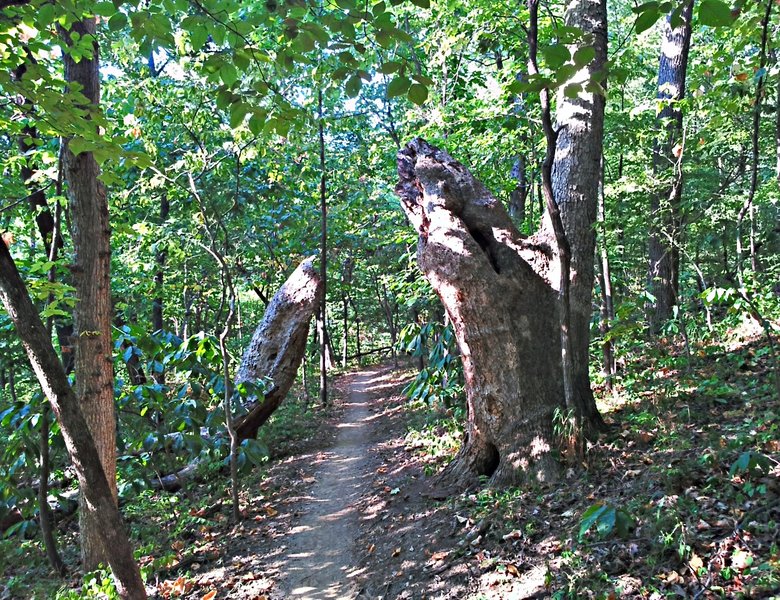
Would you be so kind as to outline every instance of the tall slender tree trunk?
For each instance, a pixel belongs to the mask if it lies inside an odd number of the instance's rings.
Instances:
[[[342,351],[341,364],[342,368],[346,368],[348,358],[348,330],[349,326],[348,313],[348,297],[346,293],[342,293],[342,324],[343,328],[342,335]]]
[[[47,403],[42,409],[40,421],[40,440],[39,444],[40,468],[40,479],[38,491],[39,521],[47,557],[52,568],[60,575],[65,575],[67,569],[58,552],[54,530],[52,512],[48,503],[48,482],[50,474],[49,435],[50,430],[49,417],[49,407]]]
[[[134,561],[132,547],[125,532],[112,487],[106,475],[98,449],[90,433],[90,428],[82,412],[81,404],[73,389],[51,344],[51,338],[33,305],[6,246],[0,243],[0,300],[15,326],[37,378],[56,415],[70,457],[79,481],[81,493],[85,499],[80,508],[90,513],[87,522],[95,524],[96,541],[105,549],[105,557],[113,572],[120,597],[129,600],[141,600],[147,597],[139,569]]]
[[[776,119],[775,132],[776,160],[776,178],[779,186],[780,184],[780,76],[779,74],[776,86],[776,98],[775,115]],[[780,58],[776,61],[780,63]]]
[[[153,299],[152,314],[152,327],[153,331],[160,331],[164,329],[163,298],[164,270],[168,252],[164,249],[158,249],[155,255],[155,260],[158,268],[154,276],[154,280],[155,298]],[[163,195],[160,202],[160,225],[163,226],[169,216],[170,208],[170,203],[167,195]]]
[[[59,228],[59,218],[55,219],[49,207],[45,191],[33,181],[35,170],[28,153],[34,149],[34,142],[39,138],[37,129],[29,125],[23,128],[23,133],[18,139],[19,152],[27,157],[21,169],[21,178],[30,193],[28,197],[30,210],[34,216],[47,260],[54,263],[63,244]],[[52,568],[60,575],[65,575],[67,570],[57,548],[53,515],[48,504],[48,481],[50,474],[49,447],[49,421],[48,406],[44,406],[41,412],[39,449],[40,465],[40,482],[38,491],[39,523],[47,557]],[[64,366],[72,366],[71,353],[72,324],[56,322],[58,337],[61,343],[61,358]],[[11,75],[20,82],[27,70],[27,64],[23,63]],[[34,107],[27,99],[21,101],[23,110],[27,115],[32,116]],[[55,267],[49,270],[49,281],[53,283],[55,278]],[[49,332],[55,323],[50,317],[49,322]],[[34,63],[34,58],[27,53],[26,59]],[[60,208],[57,204],[56,215],[60,216]],[[62,182],[58,179],[58,196]]]
[[[759,57],[759,72],[764,72],[758,78],[753,109],[751,135],[751,174],[748,195],[737,217],[736,253],[737,261],[737,276],[741,287],[743,283],[743,246],[742,229],[744,220],[747,215],[750,222],[749,247],[752,271],[757,271],[758,267],[756,254],[755,211],[754,199],[758,188],[758,178],[760,147],[760,128],[764,83],[766,79],[765,69],[767,61],[766,56],[769,26],[773,1],[767,0],[767,5],[761,24],[761,43]]]
[[[565,20],[567,26],[581,28],[586,35],[592,36],[595,58],[573,77],[573,82],[583,84],[584,88],[575,98],[569,98],[561,91],[558,96],[556,114],[558,136],[552,174],[553,194],[560,211],[560,215],[571,252],[570,283],[570,331],[572,358],[573,402],[580,413],[585,434],[589,435],[604,428],[604,423],[597,409],[590,385],[589,365],[590,324],[592,316],[592,294],[594,278],[595,228],[601,170],[605,98],[598,85],[589,82],[603,81],[607,59],[607,19],[606,0],[571,0],[567,6]]]
[[[111,328],[110,264],[111,258],[108,207],[105,187],[99,179],[100,170],[92,152],[83,152],[76,156],[67,145],[64,154],[64,171],[70,210],[71,234],[74,248],[73,279],[77,300],[74,312],[76,394],[99,455],[112,495],[116,500],[116,436],[113,385],[113,370]],[[88,111],[96,110],[100,99],[99,59],[97,42],[95,38],[92,56],[82,56],[77,63],[65,49],[64,56],[66,82],[76,85],[89,102]],[[89,501],[82,489],[79,515],[83,569],[90,571],[107,559],[106,549],[101,542],[102,521],[88,505]],[[91,17],[74,23],[69,31],[62,31],[66,47],[71,47],[71,34],[78,33],[80,37],[95,36],[95,18]]]
[[[655,299],[655,305],[650,311],[650,324],[657,332],[671,316],[673,308],[677,303],[679,288],[679,272],[682,219],[680,205],[683,187],[682,163],[683,157],[683,115],[678,103],[685,97],[687,67],[692,27],[692,13],[694,0],[688,0],[681,14],[681,24],[672,30],[671,16],[664,21],[658,73],[658,90],[657,99],[664,104],[657,116],[659,136],[654,145],[653,154],[653,169],[656,177],[662,180],[657,190],[653,191],[650,198],[651,224],[648,246],[649,255],[648,286]]]
[[[606,378],[607,387],[611,392],[613,388],[616,365],[614,346],[609,336],[611,325],[615,318],[613,290],[611,276],[608,245],[606,234],[606,222],[604,188],[604,171],[602,162],[602,171],[599,196],[598,217],[601,234],[601,243],[599,247],[599,253],[600,257],[598,275],[601,294],[599,331],[602,337],[602,346],[603,368]]]
[[[326,184],[326,166],[324,132],[323,103],[323,96],[321,88],[318,92],[318,126],[320,170],[320,210],[321,216],[320,263],[320,276],[323,288],[319,309],[318,325],[320,350],[320,403],[324,406],[328,404],[328,382],[327,378],[328,366],[327,313],[327,207]]]

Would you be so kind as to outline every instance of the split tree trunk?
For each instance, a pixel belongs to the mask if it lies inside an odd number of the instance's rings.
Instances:
[[[132,547],[125,532],[112,487],[106,476],[98,449],[90,433],[90,429],[80,407],[80,402],[70,384],[51,343],[51,339],[33,305],[6,246],[0,243],[0,300],[13,322],[41,386],[52,407],[60,426],[64,441],[78,478],[82,496],[85,500],[80,509],[89,513],[87,521],[95,525],[96,540],[104,551],[104,555],[113,572],[120,597],[133,600],[146,598],[145,588],[134,560]]]
[[[305,353],[310,321],[318,308],[323,289],[322,280],[313,266],[313,258],[309,258],[301,263],[270,301],[263,318],[244,354],[236,376],[236,385],[245,382],[254,382],[264,377],[272,379],[272,387],[266,391],[262,400],[255,398],[247,408],[249,413],[237,419],[234,425],[239,440],[255,438],[259,429],[282,403],[294,381]]]
[[[110,265],[111,257],[108,207],[105,187],[99,179],[100,170],[92,152],[83,152],[76,157],[67,145],[64,152],[64,173],[67,184],[74,255],[72,271],[77,300],[74,311],[76,392],[83,414],[95,443],[112,493],[116,499],[116,431],[114,403],[111,321]],[[92,57],[83,56],[76,63],[67,51],[63,55],[66,82],[74,84],[87,99],[90,111],[99,105],[100,90],[98,45],[94,40]],[[82,560],[84,570],[92,570],[107,559],[101,540],[101,522],[88,507],[87,497],[81,496],[79,514]],[[70,36],[77,32],[80,37],[96,35],[96,19],[92,17],[75,23],[63,35],[66,45],[71,46]]]
[[[683,143],[682,137],[683,115],[677,103],[685,97],[686,76],[691,35],[693,0],[688,0],[681,14],[682,23],[677,28],[671,29],[671,18],[665,19],[658,73],[658,90],[657,99],[665,103],[657,116],[660,132],[653,150],[653,169],[656,176],[667,179],[658,190],[650,195],[651,229],[648,241],[649,260],[648,281],[649,288],[655,299],[655,306],[650,312],[650,324],[657,332],[672,315],[673,308],[677,303],[679,288],[679,247],[682,231],[681,202],[683,182],[682,171]]]
[[[488,476],[492,485],[514,485],[529,479],[552,481],[559,475],[560,465],[554,457],[553,412],[564,403],[557,293],[550,282],[552,249],[549,244],[530,244],[521,236],[504,207],[468,170],[444,152],[417,138],[398,153],[399,182],[396,188],[404,210],[418,233],[418,263],[447,310],[461,351],[467,395],[468,420],[466,438],[456,458],[444,472],[442,482],[460,487],[476,484],[480,476]]]

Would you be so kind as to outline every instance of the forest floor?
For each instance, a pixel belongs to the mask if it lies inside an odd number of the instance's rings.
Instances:
[[[408,403],[402,391],[416,373],[382,364],[334,378],[331,407],[324,409],[290,401],[271,428],[272,460],[242,479],[242,523],[231,526],[228,488],[224,476],[218,474],[175,495],[150,491],[124,506],[153,598],[264,600],[296,599],[394,599],[651,598],[780,598],[780,410],[772,392],[768,353],[756,340],[698,350],[683,361],[662,354],[646,359],[614,397],[599,389],[610,431],[589,448],[585,463],[568,469],[564,480],[553,486],[532,485],[506,490],[478,489],[440,500],[433,497],[433,478],[457,449],[460,433],[452,412]],[[0,586],[0,598],[53,598],[50,592],[33,592],[31,586],[53,581],[42,564],[32,567],[24,559],[3,572],[14,585]],[[100,597],[101,582],[72,579],[69,598]],[[75,565],[76,522],[72,518],[60,527],[67,560]]]
[[[672,400],[672,386],[684,389],[685,374],[656,366],[656,387],[639,402],[606,407],[612,429],[589,453],[585,469],[569,469],[564,485],[507,490],[474,490],[440,502],[430,497],[432,474],[444,464],[456,446],[442,420],[446,415],[411,409],[401,392],[414,372],[379,366],[338,378],[335,408],[297,452],[272,464],[253,500],[247,499],[247,521],[221,542],[220,558],[189,574],[192,592],[180,596],[249,599],[313,598],[430,599],[613,598],[770,598],[780,593],[778,462],[780,447],[776,404],[766,392],[769,371],[753,345],[739,351],[743,359],[731,374],[715,377],[713,361],[704,361],[696,380],[727,380],[716,395],[703,388]],[[169,582],[157,587],[165,598],[175,597]],[[447,452],[436,454],[431,448],[444,443]]]

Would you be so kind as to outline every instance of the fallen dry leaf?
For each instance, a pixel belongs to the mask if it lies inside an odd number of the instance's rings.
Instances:
[[[274,517],[278,515],[278,511],[272,507],[269,506],[265,508],[266,514],[270,517]]]
[[[520,573],[516,566],[513,564],[507,564],[506,566],[506,570],[507,572],[515,577],[519,577]]]
[[[751,553],[741,550],[736,550],[732,555],[731,559],[731,563],[732,567],[736,569],[741,571],[747,568],[752,565],[753,561],[753,557]]]
[[[394,557],[396,557],[400,555],[401,551],[401,547],[398,547],[394,549],[391,556]]]
[[[436,552],[431,555],[431,560],[435,561],[439,561],[443,560],[449,555],[449,551],[438,551],[440,552]]]
[[[689,565],[695,574],[704,566],[703,560],[695,553],[693,553],[689,561]]]
[[[212,590],[206,594],[202,597],[202,600],[213,600],[216,596],[217,592],[216,590]]]
[[[375,550],[376,547],[375,544],[371,544],[368,549],[367,552],[368,554],[372,554]]]

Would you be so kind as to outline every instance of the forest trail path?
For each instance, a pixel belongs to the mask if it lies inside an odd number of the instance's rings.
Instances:
[[[360,571],[356,566],[359,562],[353,551],[355,541],[359,536],[359,510],[357,504],[373,475],[372,430],[376,426],[369,408],[372,387],[381,376],[381,368],[359,372],[351,382],[342,421],[338,426],[338,436],[328,458],[319,468],[315,477],[317,482],[312,488],[299,523],[290,531],[282,568],[285,578],[281,583],[285,598],[301,600],[338,599],[350,600],[358,595],[358,590],[354,582]]]

